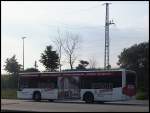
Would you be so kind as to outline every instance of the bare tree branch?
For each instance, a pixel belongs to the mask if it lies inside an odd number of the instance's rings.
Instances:
[[[77,58],[77,56],[75,56],[75,53],[79,44],[79,36],[77,35],[72,34],[68,32],[66,32],[66,36],[65,41],[62,47],[63,47],[64,50],[68,58],[68,61],[70,65],[70,68],[73,69],[73,65]]]
[[[61,72],[61,66],[62,66],[61,62],[62,50],[63,43],[62,34],[61,34],[59,29],[57,30],[58,36],[59,37],[56,37],[54,41],[53,41],[56,46],[57,46],[57,50],[59,55],[59,69]]]
[[[97,62],[95,58],[93,57],[94,58],[90,58],[89,61],[89,65],[91,69],[92,69],[96,68],[97,64]]]

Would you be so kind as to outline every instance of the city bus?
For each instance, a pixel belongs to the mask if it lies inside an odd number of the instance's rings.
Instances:
[[[87,103],[93,103],[94,101],[98,101],[102,102],[111,101],[126,100],[130,99],[134,97],[136,93],[136,74],[135,72],[130,70],[121,69],[119,70],[110,70],[90,71],[80,71],[48,72],[38,72],[20,73],[19,80],[18,85],[19,83],[19,89],[17,92],[17,97],[20,99],[32,99],[36,101],[44,100],[45,99],[51,101],[65,99],[80,99],[86,102]]]

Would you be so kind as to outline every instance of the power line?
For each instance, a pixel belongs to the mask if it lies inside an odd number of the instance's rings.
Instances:
[[[87,11],[91,9],[97,8],[102,5],[100,4],[93,6],[88,8],[76,10],[77,11],[71,11],[66,13],[66,14],[70,14],[83,12]]]
[[[58,29],[56,28],[61,27],[59,28],[63,27],[65,29],[77,30],[78,29],[88,29],[88,27],[86,26],[72,25],[71,25],[57,21],[59,24],[60,25],[52,25],[42,24],[40,24],[54,29]],[[98,26],[100,26],[99,24]]]

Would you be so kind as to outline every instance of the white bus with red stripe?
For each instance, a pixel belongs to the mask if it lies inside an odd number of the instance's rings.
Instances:
[[[136,74],[134,71],[124,70],[126,69],[123,69],[119,70],[111,70],[91,71],[84,71],[52,72],[36,72],[24,73],[20,73],[19,82],[19,90],[17,91],[17,95],[19,99],[32,99],[38,101],[44,99],[50,100],[65,99],[80,99],[88,103],[91,103],[95,101],[99,101],[103,102],[108,101],[112,101],[125,100],[133,98],[135,96],[136,90],[135,92],[136,86]]]

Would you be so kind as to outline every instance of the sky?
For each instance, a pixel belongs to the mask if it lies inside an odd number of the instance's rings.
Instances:
[[[56,47],[53,42],[58,35],[58,28],[63,35],[67,32],[79,35],[80,39],[80,46],[77,50],[76,55],[78,56],[74,66],[74,67],[78,66],[79,60],[84,60],[95,59],[97,68],[104,68],[104,43],[105,37],[104,33],[105,17],[105,5],[102,5],[108,1],[1,1],[1,63],[1,73],[7,73],[4,69],[5,62],[7,58],[11,58],[15,54],[18,62],[22,65],[23,59],[23,42],[22,37],[26,37],[24,40],[24,44],[25,52],[24,50],[25,69],[27,68],[34,67],[35,59],[37,62],[38,68],[41,72],[46,69],[44,67],[39,61],[41,54],[45,49],[49,45],[53,45],[53,49],[56,50]],[[110,25],[110,65],[113,67],[118,67],[117,63],[118,61],[118,56],[124,48],[128,48],[134,44],[138,44],[142,42],[149,41],[149,1],[111,1],[109,8],[109,18],[114,20],[115,25]],[[65,54],[63,51],[62,66],[63,69],[68,69],[69,67],[68,62],[67,64]]]

